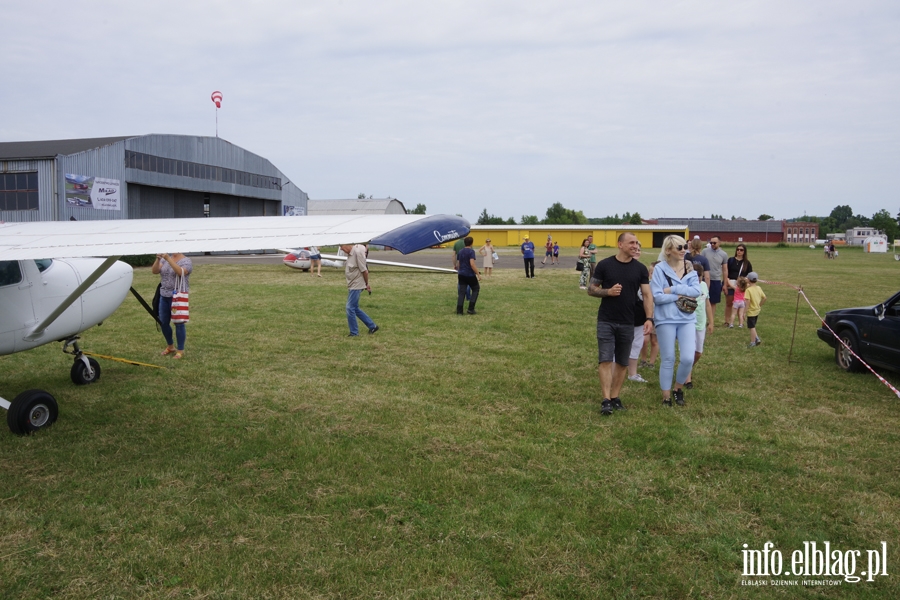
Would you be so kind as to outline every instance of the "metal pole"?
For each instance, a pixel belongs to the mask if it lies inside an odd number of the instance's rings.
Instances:
[[[799,286],[797,294],[797,305],[795,311],[795,316],[790,349],[789,352],[789,364],[793,363],[792,362],[792,354],[795,336],[796,332],[797,320],[799,311],[799,307],[800,297],[802,290],[802,286]]]

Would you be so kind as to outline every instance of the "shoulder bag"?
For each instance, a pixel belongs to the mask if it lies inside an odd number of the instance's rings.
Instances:
[[[675,303],[676,307],[682,312],[687,314],[691,314],[695,312],[698,306],[698,303],[696,299],[687,296],[679,295]],[[669,287],[672,288],[674,284],[668,274],[664,272],[664,275],[669,283]],[[687,267],[685,273],[687,275]]]

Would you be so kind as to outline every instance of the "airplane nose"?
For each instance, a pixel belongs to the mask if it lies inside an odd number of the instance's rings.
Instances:
[[[283,261],[286,262],[293,262],[297,260],[297,258],[294,254],[290,253],[284,257]]]

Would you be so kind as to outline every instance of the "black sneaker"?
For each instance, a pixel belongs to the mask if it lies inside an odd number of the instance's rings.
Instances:
[[[620,399],[618,398],[619,397],[611,399],[611,402],[614,410],[628,410],[624,406]]]
[[[373,334],[377,332],[380,328],[376,324],[376,326],[368,330],[369,334]]]
[[[473,309],[469,309],[468,311],[467,309],[467,314],[471,315],[475,315],[478,313]]]
[[[664,398],[662,401],[663,406],[670,407],[672,407],[672,402],[671,398]]]
[[[684,395],[683,390],[674,390],[673,392],[675,403],[679,406],[685,406]]]
[[[601,415],[608,416],[612,415],[613,411],[613,405],[611,401],[607,399],[604,399],[601,404]]]
[[[693,383],[691,382],[686,382],[684,385],[684,389],[693,389]]]

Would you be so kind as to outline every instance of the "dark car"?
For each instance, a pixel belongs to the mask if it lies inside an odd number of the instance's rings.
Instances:
[[[900,372],[900,292],[882,303],[874,306],[833,310],[825,314],[825,322],[840,338],[849,347],[869,365]],[[840,343],[824,325],[817,330],[818,337],[834,348],[837,365],[849,372],[861,371],[866,368]]]

